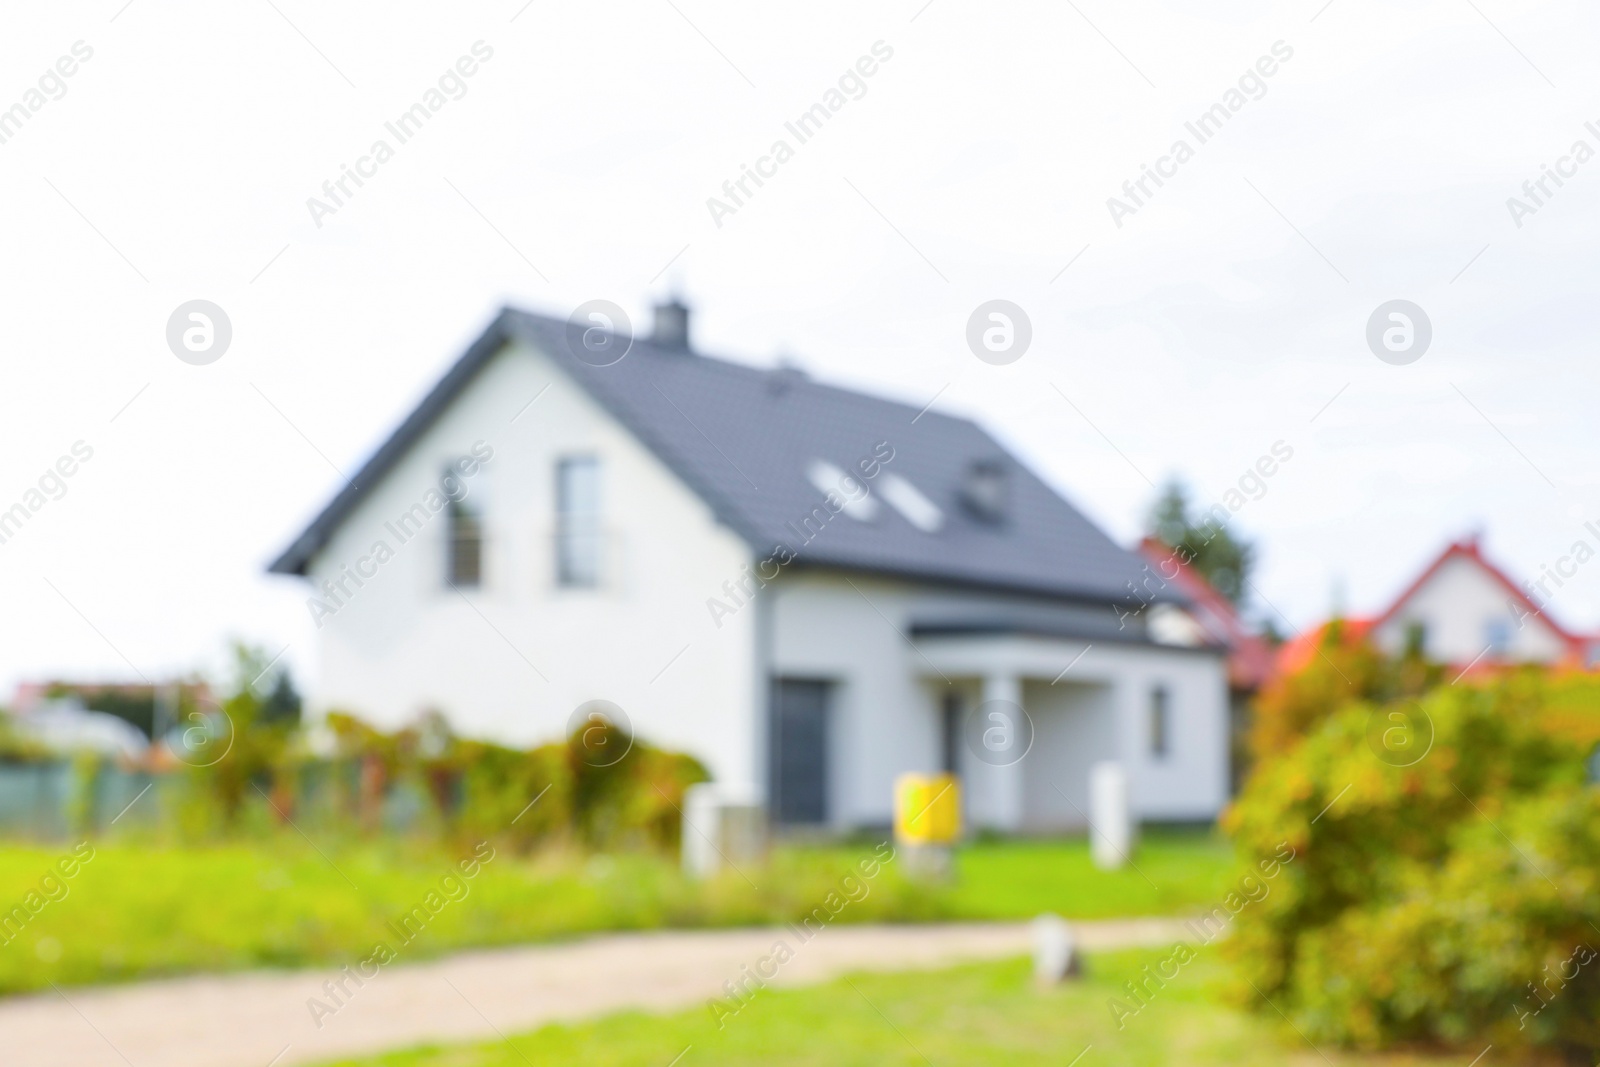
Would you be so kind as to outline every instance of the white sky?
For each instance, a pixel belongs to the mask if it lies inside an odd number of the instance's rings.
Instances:
[[[1202,17],[1189,5],[930,2],[765,4],[689,1],[310,4],[304,0],[100,0],[6,12],[0,40],[0,109],[11,106],[80,39],[94,55],[0,152],[1,510],[81,438],[95,455],[0,553],[0,687],[45,676],[152,677],[217,662],[228,635],[245,635],[309,670],[311,628],[297,582],[263,575],[265,565],[367,456],[505,301],[557,315],[598,296],[627,306],[642,329],[650,300],[678,281],[694,304],[700,349],[767,364],[787,351],[818,377],[977,417],[1119,539],[1134,538],[1156,482],[1179,471],[1211,501],[1281,438],[1295,455],[1235,521],[1264,548],[1259,587],[1298,626],[1323,614],[1337,585],[1355,612],[1378,608],[1450,537],[1482,525],[1490,554],[1524,575],[1562,554],[1599,513],[1594,346],[1599,160],[1589,163],[1518,229],[1505,202],[1599,120],[1593,6],[1501,0],[1244,2]],[[1294,57],[1139,213],[1115,227],[1105,203],[1281,39]],[[494,58],[320,230],[305,203],[481,39]],[[880,39],[894,54],[845,108],[720,229],[705,204]],[[1023,305],[1033,321],[1033,348],[1009,367],[979,363],[962,339],[970,311],[997,296]],[[1412,366],[1384,365],[1364,345],[1366,317],[1394,297],[1416,300],[1433,319],[1433,348]],[[232,317],[233,347],[209,367],[183,364],[165,346],[168,314],[193,297],[216,301]],[[1563,622],[1600,627],[1600,562],[1564,587],[1552,610]]]

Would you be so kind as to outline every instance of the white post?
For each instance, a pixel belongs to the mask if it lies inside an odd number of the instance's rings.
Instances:
[[[683,870],[692,878],[705,878],[715,873],[721,862],[717,843],[722,835],[718,789],[712,782],[689,785],[684,795],[681,843]]]
[[[760,861],[766,848],[767,834],[765,812],[756,801],[753,788],[701,783],[688,787],[684,794],[681,851],[683,869],[692,878],[710,877],[726,865],[739,866]]]
[[[1034,971],[1036,980],[1042,984],[1055,984],[1078,974],[1080,970],[1072,929],[1066,921],[1053,914],[1046,913],[1036,917],[1032,924]]]
[[[1102,869],[1116,869],[1128,862],[1134,847],[1135,826],[1132,817],[1127,776],[1121,764],[1114,761],[1102,761],[1092,765],[1089,776],[1091,853],[1094,863]]]

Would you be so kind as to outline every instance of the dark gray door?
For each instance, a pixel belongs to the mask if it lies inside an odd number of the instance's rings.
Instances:
[[[770,729],[771,758],[770,763],[774,817],[779,824],[819,824],[827,821],[829,705],[830,684],[823,681],[778,678],[774,683]]]

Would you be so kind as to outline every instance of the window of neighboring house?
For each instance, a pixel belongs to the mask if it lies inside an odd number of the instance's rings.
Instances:
[[[1170,735],[1170,700],[1168,690],[1163,686],[1156,686],[1151,690],[1148,714],[1149,744],[1150,754],[1157,758],[1163,758],[1169,753]]]
[[[481,516],[463,500],[451,500],[448,507],[447,582],[454,587],[476,588],[482,585],[483,527]]]
[[[1409,657],[1425,655],[1427,649],[1427,639],[1428,635],[1426,623],[1419,621],[1408,621],[1404,628],[1404,654]]]
[[[594,588],[601,582],[602,551],[599,460],[594,457],[565,457],[558,460],[556,473],[556,564],[558,585],[571,588]]]
[[[1485,638],[1489,654],[1497,656],[1503,656],[1509,652],[1512,633],[1511,621],[1502,617],[1489,619],[1485,625]]]

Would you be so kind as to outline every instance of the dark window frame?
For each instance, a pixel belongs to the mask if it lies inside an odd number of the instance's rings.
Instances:
[[[1150,688],[1147,712],[1147,740],[1149,753],[1155,760],[1164,760],[1171,755],[1171,690],[1164,684],[1158,684]]]

